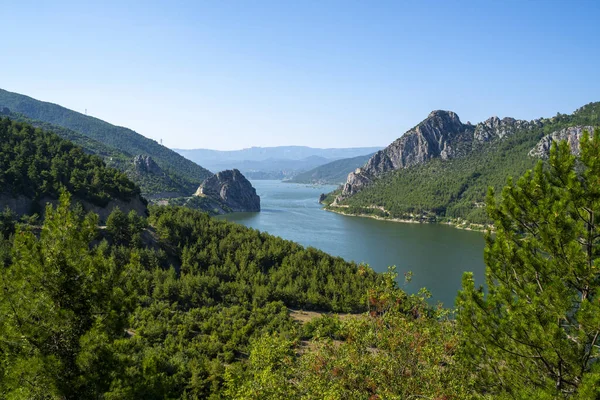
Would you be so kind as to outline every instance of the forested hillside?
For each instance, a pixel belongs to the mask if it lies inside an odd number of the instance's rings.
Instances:
[[[86,136],[109,147],[131,155],[147,155],[151,156],[172,181],[182,187],[189,196],[195,191],[203,180],[212,175],[209,171],[169,149],[127,128],[115,126],[96,118],[73,111],[55,104],[44,102],[19,94],[10,92],[0,89],[0,110],[6,107],[9,111],[20,113],[32,119],[63,127]]]
[[[330,209],[345,213],[375,215],[381,217],[426,220],[455,219],[459,218],[478,223],[490,222],[483,207],[488,187],[494,187],[498,193],[509,176],[517,177],[535,165],[537,159],[528,155],[543,136],[566,127],[598,125],[600,113],[600,103],[590,103],[570,115],[560,114],[552,118],[537,120],[524,129],[517,130],[510,134],[475,144],[465,155],[447,158],[433,158],[413,166],[402,168],[381,174],[363,189],[348,197],[335,201],[339,191],[330,195],[327,201]]]
[[[365,164],[373,154],[366,155],[343,159],[334,161],[299,174],[289,180],[289,182],[296,183],[304,183],[308,184],[312,183],[317,184],[342,184],[346,179],[349,173],[359,167]]]
[[[552,147],[548,161],[504,189],[500,201],[490,191],[486,207],[498,230],[487,236],[486,255],[488,291],[475,287],[470,273],[465,275],[454,320],[450,310],[429,306],[427,289],[410,296],[399,288],[393,266],[385,274],[270,235],[182,207],[151,207],[149,218],[115,209],[101,227],[97,215],[72,206],[80,182],[94,192],[106,176],[118,183],[104,192],[124,196],[136,192],[136,187],[119,172],[105,168],[100,160],[54,135],[34,130],[30,125],[0,120],[2,136],[2,186],[20,194],[47,195],[65,186],[57,206],[48,205],[41,224],[18,219],[11,213],[0,213],[0,343],[0,397],[10,399],[246,399],[485,398],[539,398],[590,399],[599,397],[599,316],[596,239],[600,233],[596,220],[600,190],[600,131],[581,138],[581,156],[577,162],[566,143]]]
[[[10,111],[8,108],[0,109],[0,116],[8,118],[13,121],[25,123],[45,131],[54,133],[62,138],[70,141],[83,149],[86,153],[97,155],[103,158],[105,162],[112,160],[124,162],[129,161],[133,156],[127,153],[90,138],[82,134],[60,126],[37,120],[32,119],[22,114]]]
[[[116,211],[109,217],[106,230],[99,232],[94,215],[83,218],[70,211],[66,194],[59,208],[48,210],[44,227],[39,238],[25,227],[19,228],[17,234],[4,241],[2,256],[6,266],[0,273],[3,288],[0,305],[4,318],[0,323],[0,395],[27,398],[45,396],[70,398],[95,397],[145,399],[221,397],[226,366],[242,365],[251,342],[270,333],[291,339],[298,337],[298,327],[289,316],[288,307],[349,312],[365,311],[367,289],[375,284],[378,276],[369,269],[239,225],[215,220],[200,212],[183,208],[153,207],[148,221]]]
[[[5,202],[11,198],[22,197],[33,200],[32,204],[43,199],[58,199],[61,190],[65,189],[72,193],[79,199],[104,208],[110,201],[115,199],[127,202],[139,197],[141,190],[123,174],[115,169],[106,167],[100,158],[84,153],[82,149],[52,133],[46,132],[25,123],[14,122],[6,118],[0,118],[0,194]]]

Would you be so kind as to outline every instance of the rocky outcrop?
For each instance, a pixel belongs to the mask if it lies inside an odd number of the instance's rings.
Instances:
[[[536,127],[540,127],[542,124],[541,120],[528,121],[522,120],[518,120],[509,117],[501,119],[496,116],[494,116],[483,122],[478,124],[475,128],[474,137],[475,142],[487,142],[499,138],[501,139],[507,136],[511,135],[520,130],[527,129],[532,129]]]
[[[194,188],[184,188],[181,184],[176,182],[148,155],[136,155],[133,159],[125,174],[133,181],[141,187],[143,196],[152,201],[163,198],[170,198],[190,195]]]
[[[455,147],[453,143],[457,137],[472,134],[473,129],[471,125],[462,124],[459,118],[454,112],[437,110],[430,113],[426,119],[384,149],[374,154],[363,167],[349,174],[341,194],[336,201],[355,194],[372,181],[377,176],[393,170],[415,166],[435,157],[440,157],[444,159],[452,158],[455,154]]]
[[[133,160],[133,165],[136,172],[140,173],[163,174],[165,173],[162,170],[150,156],[146,155],[136,155]]]
[[[349,174],[341,193],[335,200],[333,205],[357,193],[379,176],[388,172],[422,164],[433,158],[440,158],[444,160],[466,156],[477,147],[489,142],[502,139],[524,129],[532,129],[542,126],[542,120],[527,121],[505,118],[492,117],[474,126],[470,122],[463,124],[455,112],[438,110],[430,113],[426,119],[384,149],[374,154],[364,166]]]
[[[260,211],[260,198],[256,193],[256,191],[249,181],[243,175],[239,170],[234,169],[219,172],[206,180],[202,183],[196,192],[194,196],[202,196],[217,200],[223,204],[225,208],[235,212],[256,212]]]
[[[446,111],[433,111],[425,120],[384,149],[376,153],[361,170],[369,174],[376,174],[419,164],[433,157],[451,158],[453,152],[451,144],[452,139],[465,131],[466,125],[462,124],[459,118],[454,112]]]
[[[566,140],[570,147],[572,154],[579,155],[580,149],[580,143],[584,130],[592,133],[594,128],[590,126],[576,126],[572,127],[569,127],[552,133],[543,137],[533,149],[529,152],[529,156],[536,157],[545,158],[549,157],[551,147],[553,142]]]

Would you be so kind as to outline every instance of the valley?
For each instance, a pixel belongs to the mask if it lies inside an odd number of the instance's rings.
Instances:
[[[600,112],[597,39],[598,0],[536,2],[348,1],[77,2],[57,0],[50,2],[2,2],[2,51],[0,95],[0,400],[16,400],[591,400],[600,398]]]
[[[384,272],[394,264],[397,268],[399,285],[409,293],[416,293],[425,286],[432,294],[431,304],[441,301],[446,307],[452,307],[464,271],[473,271],[478,283],[483,284],[484,272],[483,255],[484,239],[483,234],[478,232],[458,231],[452,227],[440,224],[406,224],[340,215],[325,211],[317,201],[319,193],[330,190],[336,186],[312,186],[265,180],[251,181],[261,198],[262,209],[260,213],[235,213],[217,217],[275,235],[308,246],[314,247],[327,253],[360,263],[366,263],[377,272]],[[404,286],[404,274],[412,271],[412,281]]]

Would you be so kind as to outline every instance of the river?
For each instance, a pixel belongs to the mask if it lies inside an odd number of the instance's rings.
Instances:
[[[467,231],[440,224],[415,224],[384,221],[361,217],[345,216],[323,210],[317,200],[320,194],[334,190],[335,186],[314,186],[286,183],[280,181],[254,180],[252,184],[261,198],[261,213],[235,213],[219,217],[309,246],[315,247],[333,255],[340,256],[347,260],[368,263],[375,271],[384,272],[391,265],[396,265],[400,284],[407,292],[414,293],[424,286],[433,294],[432,301],[441,301],[447,307],[453,307],[457,292],[460,288],[463,271],[473,271],[477,284],[483,284],[485,267],[483,261],[484,235],[478,232]],[[404,273],[412,270],[412,281],[404,287]]]

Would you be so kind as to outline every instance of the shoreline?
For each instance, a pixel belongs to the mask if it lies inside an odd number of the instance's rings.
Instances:
[[[485,233],[489,226],[479,224],[471,223],[467,221],[463,223],[469,226],[464,226],[458,223],[454,223],[450,221],[445,222],[441,221],[440,222],[436,221],[435,222],[427,221],[423,220],[423,221],[413,219],[391,218],[381,217],[376,215],[368,214],[352,214],[346,213],[340,210],[335,210],[326,206],[325,205],[322,209],[326,211],[346,216],[366,218],[376,219],[376,220],[393,222],[400,223],[423,224],[442,224],[450,226],[457,229],[465,230],[469,231]],[[477,228],[472,228],[471,226],[475,226]]]

